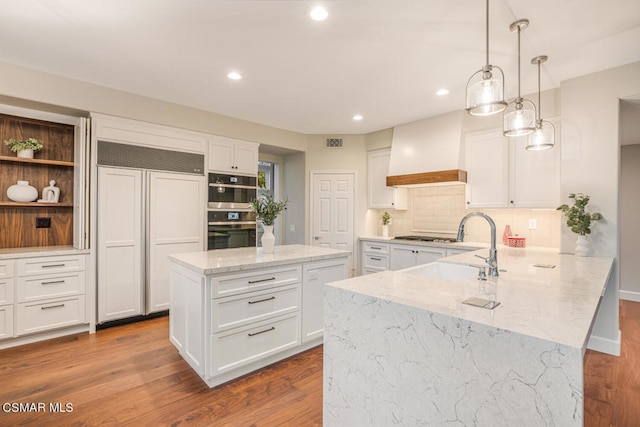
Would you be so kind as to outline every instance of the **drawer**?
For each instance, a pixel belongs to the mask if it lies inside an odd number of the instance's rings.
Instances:
[[[84,271],[85,269],[85,256],[71,255],[69,256],[59,256],[45,257],[21,259],[17,261],[17,276],[23,276],[44,274],[67,273],[65,272]]]
[[[381,255],[377,255],[365,254],[364,261],[364,268],[367,269],[371,268],[372,269],[385,270],[389,268],[389,260],[388,256]]]
[[[14,279],[6,279],[2,278],[0,281],[0,305],[7,304],[14,304]]]
[[[17,302],[25,302],[43,299],[44,298],[51,298],[82,294],[84,293],[84,281],[83,279],[84,273],[77,273],[73,274],[28,278],[18,278],[16,290]]]
[[[386,254],[390,253],[389,244],[382,243],[368,242],[364,242],[364,252],[378,254]]]
[[[219,276],[215,276],[211,278],[212,294],[212,298],[228,296],[263,289],[293,284],[302,281],[302,270],[301,266],[297,265],[288,268],[266,269],[252,270],[234,274]]]
[[[13,305],[0,306],[0,340],[14,337],[14,329],[13,320],[14,316]]]
[[[0,261],[0,279],[8,278],[12,278],[14,275],[14,261],[12,260],[3,260],[5,261]]]
[[[212,375],[228,371],[294,347],[300,344],[300,313],[290,315],[267,321],[212,335],[211,343],[212,365]]]
[[[17,304],[16,327],[16,334],[19,335],[38,332],[53,329],[85,323],[85,300],[83,295],[74,297],[62,298],[45,302],[30,302]]]
[[[241,326],[285,314],[300,310],[301,299],[300,284],[244,294],[212,300],[211,305],[212,312],[211,321],[212,331],[217,332]]]

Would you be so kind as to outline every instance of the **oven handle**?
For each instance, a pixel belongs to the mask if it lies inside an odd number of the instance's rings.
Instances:
[[[209,183],[210,188],[211,187],[215,187],[234,188],[257,190],[257,186],[237,185],[231,184],[227,184]]]
[[[231,221],[227,222],[208,222],[208,225],[231,225],[235,224],[246,225],[256,225],[256,221],[236,221],[232,222]]]

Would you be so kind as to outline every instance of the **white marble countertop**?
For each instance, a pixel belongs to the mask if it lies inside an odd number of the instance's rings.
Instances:
[[[45,256],[73,255],[87,254],[91,252],[87,249],[82,250],[73,248],[73,246],[49,246],[45,247],[10,248],[0,249],[0,260],[5,260],[23,258],[29,258]]]
[[[492,277],[483,282],[474,278],[462,281],[446,281],[441,279],[413,275],[400,271],[385,271],[332,283],[328,285],[358,293],[498,328],[578,348],[585,349],[601,297],[607,284],[613,261],[611,257],[579,257],[567,254],[559,254],[557,249],[531,248],[523,249],[500,247],[498,251],[499,277]],[[444,258],[443,262],[479,265],[485,264],[473,255],[488,256],[488,249],[483,249]],[[487,298],[487,293],[494,288],[499,306],[490,310],[461,303],[471,297]],[[542,268],[535,265],[554,265],[554,268]]]
[[[350,256],[351,252],[321,247],[301,245],[276,245],[272,254],[265,254],[261,248],[249,247],[241,248],[225,249],[169,255],[169,259],[177,264],[203,275],[209,275],[271,267],[301,262],[309,262]]]
[[[489,247],[489,244],[474,242],[453,242],[449,243],[437,242],[433,242],[410,240],[395,239],[394,237],[372,236],[359,236],[359,241],[366,241],[383,242],[388,243],[409,245],[444,248],[453,249],[459,248],[460,249],[475,250]]]

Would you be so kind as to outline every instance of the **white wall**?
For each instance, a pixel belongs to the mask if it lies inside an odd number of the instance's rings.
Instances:
[[[619,195],[620,151],[620,99],[640,94],[640,62],[565,81],[561,83],[562,126],[562,194],[565,201],[569,193],[581,192],[591,196],[589,207],[594,211],[601,212],[605,219],[596,223],[589,238],[591,242],[593,255],[615,257],[616,261],[608,285],[593,331],[590,347],[607,351],[619,346],[619,309],[618,305],[619,287],[619,276],[618,263],[620,259]],[[563,226],[561,238],[561,251],[572,251],[575,246],[576,236]]]
[[[640,221],[638,221],[638,212],[640,212],[640,192],[637,187],[640,182],[640,144],[621,146],[620,186],[620,298],[640,302],[640,254]]]
[[[282,217],[283,231],[283,244],[304,244],[308,235],[306,224],[306,209],[307,205],[306,192],[306,179],[305,162],[306,154],[301,152],[285,156],[282,170],[283,186],[283,196],[289,200],[288,206]],[[290,230],[293,224],[294,231]]]

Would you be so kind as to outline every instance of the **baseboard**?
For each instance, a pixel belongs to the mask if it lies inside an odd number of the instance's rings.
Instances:
[[[621,290],[620,289],[619,294],[620,299],[637,302],[640,302],[640,292],[628,291]]]
[[[90,328],[90,324],[83,324],[65,328],[28,335],[13,338],[1,341],[0,344],[0,350],[4,349],[51,339],[79,333],[89,332]]]
[[[621,333],[618,329],[617,339],[613,340],[592,335],[589,340],[587,346],[588,349],[612,355],[616,356],[620,356],[621,348]]]

